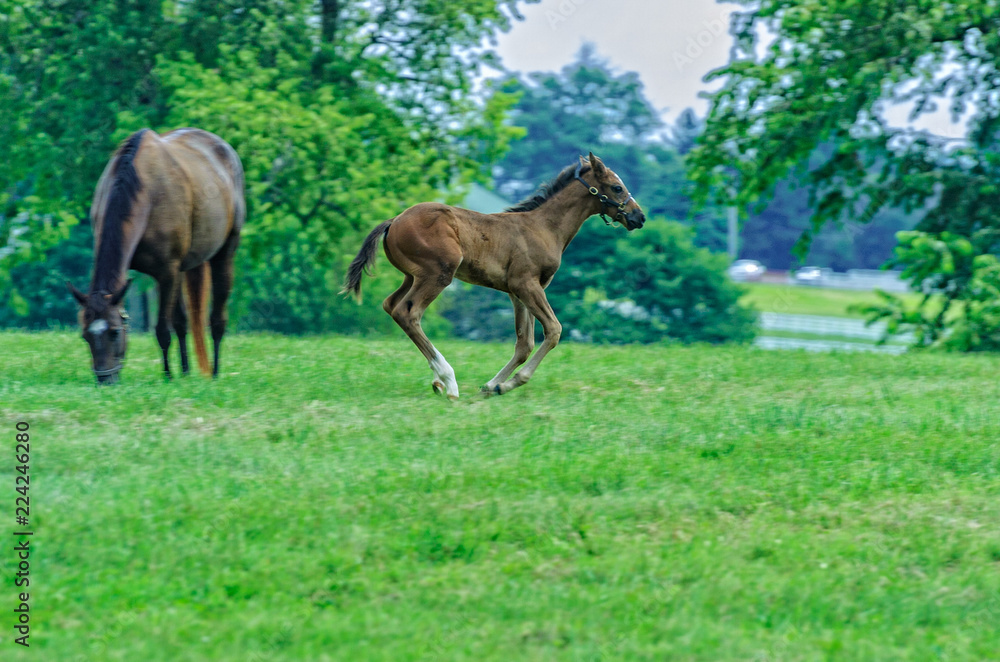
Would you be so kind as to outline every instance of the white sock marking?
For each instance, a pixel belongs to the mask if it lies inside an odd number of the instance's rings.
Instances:
[[[457,398],[459,395],[459,391],[455,374],[453,369],[440,352],[435,349],[435,357],[429,361],[429,365],[437,378],[444,384],[448,396]]]

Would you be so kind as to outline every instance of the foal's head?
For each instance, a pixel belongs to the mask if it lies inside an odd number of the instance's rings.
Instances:
[[[591,185],[591,193],[600,197],[603,212],[609,215],[614,219],[622,222],[629,231],[640,228],[644,225],[646,218],[638,203],[634,199],[620,177],[591,152],[586,160],[581,157],[581,163],[592,167],[588,179],[596,179],[596,183]]]
[[[98,383],[105,384],[116,383],[122,366],[126,350],[127,316],[121,305],[131,281],[127,281],[117,292],[94,292],[88,295],[84,294],[67,282],[69,289],[81,307],[79,318],[83,337],[88,343],[92,356],[92,367]]]

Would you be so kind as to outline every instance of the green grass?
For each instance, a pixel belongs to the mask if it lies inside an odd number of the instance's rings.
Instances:
[[[760,311],[780,313],[831,316],[864,319],[865,315],[847,310],[850,305],[881,304],[882,300],[873,291],[860,291],[762,283],[748,283],[743,285],[749,290],[740,301],[746,305],[751,304]],[[910,308],[915,306],[921,296],[911,293],[900,295]]]
[[[767,352],[744,348],[622,348],[561,344],[526,387],[497,399],[469,397],[510,355],[509,347],[444,341],[439,347],[456,368],[465,397],[455,405],[432,396],[426,364],[408,341],[236,336],[227,341],[222,379],[161,379],[152,336],[133,337],[123,385],[99,389],[90,384],[86,347],[74,334],[0,334],[0,411],[10,451],[0,468],[7,517],[13,518],[13,430],[16,419],[32,424],[32,647],[26,651],[12,644],[12,537],[4,544],[1,659],[34,661],[365,660],[996,660],[1000,624],[1000,360],[920,354],[899,356]]]

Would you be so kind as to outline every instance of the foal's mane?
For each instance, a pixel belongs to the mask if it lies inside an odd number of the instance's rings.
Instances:
[[[121,144],[113,158],[112,183],[105,207],[98,251],[95,262],[95,269],[91,287],[92,292],[108,292],[115,287],[120,276],[123,246],[123,224],[130,216],[133,204],[142,185],[134,165],[134,157],[147,130],[143,129],[134,134]]]
[[[577,164],[571,164],[562,170],[557,176],[547,183],[541,185],[536,192],[516,205],[506,208],[505,212],[525,212],[537,209],[566,187],[575,177]],[[581,175],[590,171],[592,166],[584,165],[580,171]]]

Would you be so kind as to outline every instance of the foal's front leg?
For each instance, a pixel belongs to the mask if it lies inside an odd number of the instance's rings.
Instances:
[[[523,303],[515,295],[509,294],[514,307],[516,336],[515,352],[510,361],[485,385],[481,388],[480,392],[488,395],[494,393],[497,386],[507,380],[516,368],[522,365],[529,357],[534,347],[534,317]]]
[[[546,355],[551,350],[559,343],[562,328],[548,302],[543,288],[536,282],[532,282],[517,288],[512,288],[512,292],[524,303],[529,313],[539,320],[542,325],[544,333],[544,340],[538,349],[524,367],[511,378],[495,386],[493,392],[498,395],[502,395],[528,382],[535,370]]]

